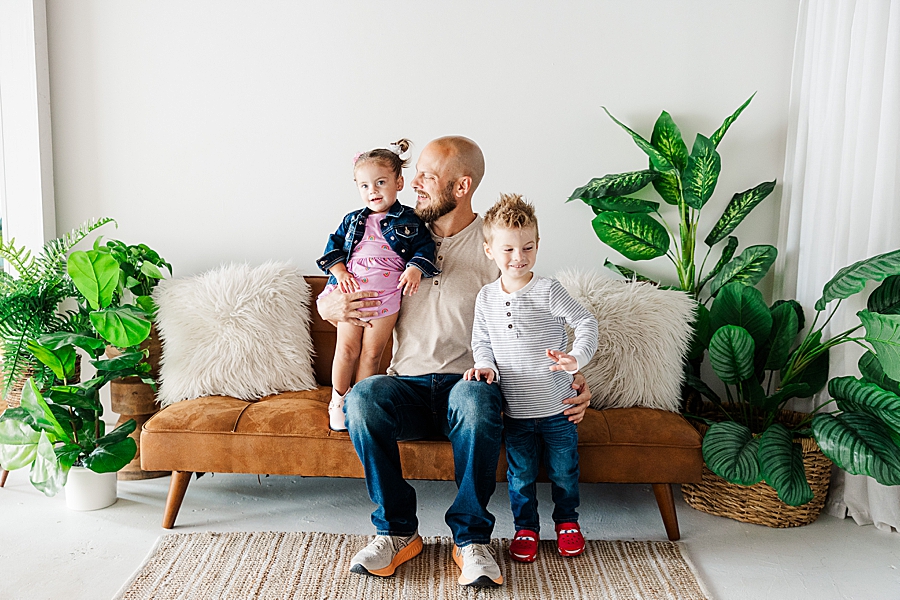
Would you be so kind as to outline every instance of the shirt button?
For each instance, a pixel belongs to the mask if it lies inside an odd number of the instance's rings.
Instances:
[[[438,260],[443,260],[443,256],[438,256]]]
[[[512,323],[511,325],[510,323],[508,326],[509,329],[512,329],[513,327]]]
[[[441,242],[436,242],[436,245],[439,246],[441,245]]]
[[[438,285],[439,283],[439,281],[438,280],[434,280],[434,285]]]
[[[382,221],[381,224],[383,226],[387,226],[387,221]]]
[[[405,249],[401,249],[401,253],[405,253]]]
[[[508,312],[507,311],[506,316],[510,317],[508,316],[511,316],[511,314],[512,313]]]
[[[394,240],[395,239],[394,236],[390,236],[392,237],[389,239]]]
[[[506,306],[510,306],[510,302],[506,302],[505,304]]]

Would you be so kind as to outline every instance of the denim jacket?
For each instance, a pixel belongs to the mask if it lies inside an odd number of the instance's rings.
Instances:
[[[424,222],[415,214],[413,209],[396,201],[381,219],[381,232],[390,247],[408,266],[413,265],[423,272],[423,277],[433,277],[441,272],[434,264],[436,246]],[[325,272],[339,262],[347,263],[353,251],[363,239],[367,217],[372,213],[369,207],[346,214],[336,232],[329,236],[324,255],[317,260],[317,266]],[[336,278],[332,275],[329,279],[328,284],[336,284]]]

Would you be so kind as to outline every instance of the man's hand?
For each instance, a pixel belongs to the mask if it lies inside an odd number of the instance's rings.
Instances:
[[[480,369],[472,368],[465,372],[463,376],[463,379],[468,381],[474,379],[479,381],[483,378],[487,384],[491,384],[494,380],[495,374],[492,369]]]
[[[578,370],[578,364],[576,358],[566,353],[550,349],[546,349],[547,356],[557,364],[549,366],[549,370],[554,371],[562,371],[573,372]]]
[[[371,323],[360,320],[364,318],[377,316],[377,311],[368,311],[363,309],[379,306],[382,301],[365,299],[377,296],[379,292],[372,290],[366,290],[345,294],[336,289],[331,293],[317,301],[317,308],[320,315],[323,319],[332,323],[343,322],[350,323],[362,327],[372,327]]]
[[[591,394],[584,377],[581,373],[576,373],[571,387],[579,392],[577,396],[563,400],[563,404],[571,404],[572,406],[564,411],[565,415],[569,416],[569,421],[577,424],[582,420],[589,405]]]

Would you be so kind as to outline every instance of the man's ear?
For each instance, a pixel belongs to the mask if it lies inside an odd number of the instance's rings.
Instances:
[[[398,192],[403,190],[404,184],[404,179],[402,175],[399,175],[397,179],[397,190]]]
[[[463,176],[458,179],[454,190],[458,198],[465,197],[469,193],[472,188],[472,178],[469,176]]]

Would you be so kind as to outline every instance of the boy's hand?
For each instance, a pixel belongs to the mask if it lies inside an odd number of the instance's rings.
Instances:
[[[557,363],[557,364],[549,366],[549,370],[554,371],[561,371],[574,372],[578,370],[577,360],[572,356],[559,351],[549,349],[545,352],[549,358]]]
[[[335,274],[339,287],[343,293],[352,293],[359,290],[360,286],[353,274],[348,271]]]
[[[495,374],[492,369],[478,369],[472,368],[465,372],[463,378],[468,381],[474,379],[480,381],[482,377],[488,385],[494,381]]]
[[[417,292],[422,276],[422,271],[413,266],[410,266],[405,269],[399,280],[397,289],[403,289],[402,295],[411,295]]]

